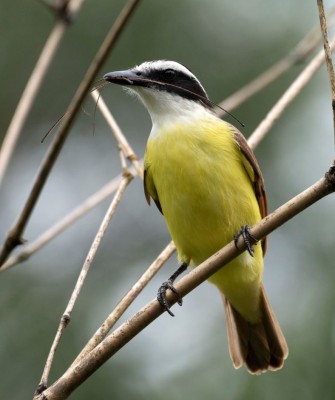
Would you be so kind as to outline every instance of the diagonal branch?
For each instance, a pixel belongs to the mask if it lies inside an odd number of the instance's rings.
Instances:
[[[310,61],[310,62],[285,92],[279,100],[266,116],[253,133],[248,139],[249,146],[254,149],[282,114],[289,105],[301,91],[311,79],[320,67],[325,61],[323,49]],[[335,39],[331,43],[330,47],[333,52],[335,46]]]
[[[233,110],[253,96],[284,74],[293,67],[303,62],[317,47],[321,43],[321,38],[319,30],[319,26],[316,26],[282,59],[276,63],[267,70],[262,73],[253,80],[222,101],[219,106],[227,110],[231,111]],[[333,7],[328,14],[329,21],[333,25],[335,14],[335,7]],[[218,111],[219,115],[223,115],[225,111]]]
[[[11,158],[18,139],[24,124],[33,104],[46,73],[50,65],[69,24],[67,20],[63,18],[59,18],[56,23],[46,42],[44,47],[24,90],[17,106],[3,141],[0,152],[0,186]],[[73,0],[65,4],[66,14],[72,17],[77,14],[84,1],[85,0]]]
[[[81,204],[44,232],[32,242],[25,247],[22,251],[17,254],[12,256],[5,262],[0,270],[2,272],[13,267],[16,264],[26,261],[27,259],[60,234],[84,215],[85,215],[95,207],[111,195],[116,191],[122,179],[122,175],[120,174],[113,179],[96,192],[89,197]],[[130,167],[129,172],[134,175],[136,174],[135,168]]]
[[[333,124],[334,138],[335,141],[335,74],[331,55],[332,47],[329,43],[328,38],[327,27],[327,23],[323,4],[323,0],[319,0],[317,1],[319,12],[320,24],[323,37],[324,45],[324,50],[326,61],[329,78],[330,82],[332,98]]]
[[[92,264],[92,262],[99,247],[102,239],[119,203],[126,188],[133,177],[126,169],[124,173],[118,189],[108,209],[99,229],[88,253],[74,289],[66,309],[61,318],[53,343],[51,347],[37,392],[43,391],[47,386],[48,379],[54,356],[62,335],[65,329],[69,323],[74,306],[82,288],[86,277]]]
[[[71,367],[52,385],[39,396],[35,396],[35,400],[49,399],[54,400],[66,399],[74,390],[119,350],[146,327],[163,313],[162,309],[157,300],[153,300],[124,323],[105,339],[78,363]],[[335,166],[332,166],[325,176],[313,185],[286,203],[270,214],[253,227],[251,233],[260,240],[292,218],[322,198],[335,191]],[[190,272],[175,285],[182,298],[246,249],[242,238],[239,239],[237,250],[233,241]],[[180,297],[168,291],[167,298],[170,305],[175,304]]]
[[[81,105],[93,82],[95,76],[112,49],[124,27],[138,4],[141,0],[128,0],[106,37],[85,75],[83,80],[73,98],[64,119],[62,126],[56,135],[41,165],[31,191],[25,204],[16,222],[9,232],[0,253],[0,266],[4,263],[13,249],[23,241],[22,236],[23,232],[38,199],[42,189],[69,133],[70,128]]]
[[[133,165],[139,177],[143,178],[143,168],[141,164],[138,160],[138,158],[128,141],[122,132],[119,126],[111,113],[108,108],[101,95],[100,95],[97,90],[91,92],[91,96],[95,101],[102,114],[110,128],[114,136],[125,156]]]
[[[89,353],[105,338],[119,319],[143,289],[151,280],[170,257],[176,250],[174,243],[171,241],[164,249],[128,292],[117,305],[85,346],[72,364],[72,367],[81,362],[85,356]]]

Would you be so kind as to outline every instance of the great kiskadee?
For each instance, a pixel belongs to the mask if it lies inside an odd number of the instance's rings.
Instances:
[[[164,308],[173,316],[165,298],[166,289],[175,290],[173,284],[177,276],[189,266],[195,267],[226,245],[238,232],[242,232],[249,251],[244,252],[209,279],[220,291],[224,300],[227,325],[227,333],[230,353],[235,369],[245,364],[251,374],[258,374],[267,370],[276,370],[281,368],[288,354],[288,349],[285,339],[267,298],[262,282],[263,258],[266,246],[266,239],[252,247],[248,241],[248,226],[252,226],[268,213],[263,177],[255,157],[242,134],[233,126],[217,117],[213,106],[200,82],[188,68],[174,61],[159,60],[144,63],[128,70],[108,73],[103,77],[106,81],[125,86],[137,95],[146,107],[152,119],[152,129],[146,146],[144,185],[145,195],[149,205],[152,198],[165,219],[172,238],[177,248],[180,267],[158,291],[158,299]]]

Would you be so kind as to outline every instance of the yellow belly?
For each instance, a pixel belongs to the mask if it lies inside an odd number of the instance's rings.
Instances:
[[[177,123],[171,128],[161,131],[159,135],[149,138],[145,159],[147,174],[147,188],[151,196],[160,202],[167,225],[178,252],[179,260],[187,262],[191,266],[197,266],[233,239],[234,234],[245,224],[252,225],[260,220],[260,212],[251,181],[243,165],[241,153],[227,124],[218,120],[214,124],[210,121],[204,126]],[[213,276],[210,281],[215,284],[237,310],[250,322],[256,322],[259,317],[258,303],[260,282],[262,278],[263,260],[261,245],[256,245],[254,258],[245,252]]]

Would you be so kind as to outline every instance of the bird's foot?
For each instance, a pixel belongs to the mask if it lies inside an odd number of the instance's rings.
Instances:
[[[157,297],[158,302],[159,302],[163,309],[169,313],[169,315],[174,316],[167,302],[166,295],[167,290],[169,289],[178,296],[178,292],[174,286],[172,281],[170,279],[166,281],[162,283],[162,284],[158,290]],[[182,306],[183,299],[179,299],[178,302],[179,305]]]
[[[159,302],[163,309],[169,313],[169,315],[174,316],[168,304],[166,297],[166,293],[169,288],[174,294],[178,295],[178,291],[176,289],[173,284],[177,277],[184,272],[187,268],[187,263],[183,262],[178,269],[167,281],[163,282],[159,289],[158,288],[157,298],[158,302]],[[180,299],[176,302],[181,306],[182,306],[183,300]]]
[[[245,225],[241,227],[241,228],[234,236],[234,243],[236,248],[238,249],[238,241],[240,236],[242,236],[246,247],[248,251],[251,256],[254,256],[254,253],[253,244],[256,244],[258,241],[258,239],[254,237],[251,233],[251,229],[249,225]]]

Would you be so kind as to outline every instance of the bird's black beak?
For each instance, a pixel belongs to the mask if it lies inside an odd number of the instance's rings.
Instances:
[[[124,71],[117,71],[108,73],[103,76],[103,80],[104,79],[109,82],[116,84],[123,85],[138,85],[141,80],[141,74],[133,70],[126,70]]]

